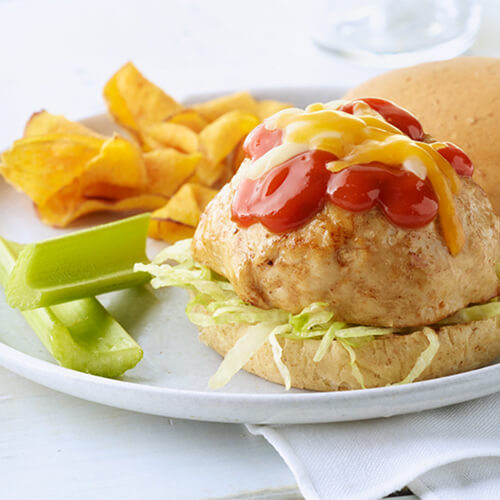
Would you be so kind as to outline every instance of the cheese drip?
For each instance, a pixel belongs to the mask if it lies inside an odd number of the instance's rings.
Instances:
[[[378,113],[363,102],[356,103],[353,115],[336,109],[342,105],[343,101],[335,101],[325,104],[313,103],[304,110],[297,108],[288,108],[264,120],[265,127],[270,130],[278,128],[283,129],[283,141],[281,145],[271,150],[253,162],[246,162],[240,169],[239,175],[243,175],[251,179],[257,179],[271,169],[296,155],[309,150],[323,150],[333,154],[339,159],[326,164],[329,170],[337,172],[354,165],[378,162],[394,167],[408,170],[422,178],[429,178],[439,202],[439,217],[445,241],[452,255],[458,254],[464,245],[465,238],[462,226],[457,216],[453,195],[460,192],[460,178],[451,165],[438,151],[444,145],[438,142],[431,144],[413,140],[394,126],[389,123]]]

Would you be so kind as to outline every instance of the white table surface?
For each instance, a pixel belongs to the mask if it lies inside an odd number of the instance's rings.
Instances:
[[[315,21],[311,14],[317,2],[296,0],[208,1],[70,0],[48,1],[0,0],[0,144],[6,145],[21,135],[24,123],[32,112],[43,108],[76,119],[103,111],[102,88],[108,77],[127,60],[132,60],[145,75],[178,98],[207,91],[264,87],[341,84],[348,86],[376,74],[379,70],[350,64],[316,48],[309,37]],[[250,436],[243,426],[173,420],[132,413],[79,400],[36,385],[0,368],[0,498],[5,499],[155,499],[264,498],[283,499],[300,498],[294,479],[278,455],[263,439]],[[484,2],[485,14],[482,29],[470,54],[500,56],[500,3],[490,0]]]

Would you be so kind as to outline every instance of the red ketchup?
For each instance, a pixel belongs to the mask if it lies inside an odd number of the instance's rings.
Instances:
[[[423,227],[432,221],[438,213],[438,198],[429,180],[422,180],[411,172],[376,162],[351,166],[339,172],[331,172],[325,166],[338,158],[334,154],[320,150],[311,150],[294,157],[272,168],[257,179],[243,178],[237,188],[232,203],[232,220],[245,228],[259,221],[273,233],[282,233],[298,228],[312,219],[317,212],[321,210],[327,200],[340,207],[353,212],[363,212],[378,206],[389,220],[397,226],[410,229]],[[361,99],[378,111],[388,121],[415,140],[423,140],[424,134],[419,123],[412,115],[383,99],[365,98]],[[244,145],[245,154],[254,161],[282,143],[283,133],[282,129],[267,130],[262,123],[248,135]],[[452,165],[459,175],[471,177],[473,169],[471,161],[461,149],[450,143],[437,151]],[[341,109],[346,112],[353,112],[353,102],[344,105]]]
[[[374,98],[368,97],[353,100],[342,105],[339,110],[350,114],[354,114],[354,107],[357,102],[363,102],[381,115],[386,121],[400,130],[414,140],[421,141],[424,139],[424,132],[421,124],[414,116],[405,110],[387,100],[380,98]]]
[[[372,163],[365,165],[355,165],[347,168],[337,173],[332,173],[328,183],[327,193],[331,202],[340,207],[355,212],[367,211],[378,205],[382,211],[391,222],[398,226],[406,228],[420,228],[431,222],[438,213],[438,201],[432,186],[428,180],[421,180],[413,173],[400,169],[390,168],[380,163]]]
[[[473,173],[474,169],[472,163],[470,159],[464,151],[455,145],[451,143],[447,142],[446,147],[438,149],[439,154],[445,158],[452,166],[459,175],[466,177],[471,177]]]
[[[431,222],[438,213],[438,201],[429,180],[423,181],[412,173],[399,169],[390,168],[382,164],[354,165],[336,173],[331,172],[325,168],[327,162],[337,159],[333,154],[318,150],[314,150],[295,156],[282,164],[271,169],[256,180],[244,178],[238,187],[232,203],[232,219],[242,226],[247,227],[256,222],[260,222],[273,233],[283,233],[297,228],[308,222],[323,206],[327,198],[336,205],[349,211],[358,212],[366,211],[378,205],[389,220],[398,226],[406,228],[420,228]]]
[[[259,124],[254,130],[249,133],[244,142],[243,146],[244,154],[252,160],[256,160],[275,147],[282,143],[282,137],[283,133],[282,129],[268,130],[263,124]]]
[[[247,227],[258,221],[272,232],[277,233],[282,233],[298,228],[310,220],[323,206],[325,202],[325,194],[331,173],[325,167],[326,163],[337,158],[331,153],[318,150],[314,150],[300,154],[271,169],[256,180],[244,178],[238,187],[232,203],[232,218],[242,226]]]

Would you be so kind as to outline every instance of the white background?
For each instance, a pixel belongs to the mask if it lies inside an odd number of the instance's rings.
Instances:
[[[350,64],[316,48],[310,35],[318,18],[315,11],[318,2],[265,0],[235,1],[133,1],[129,0],[41,1],[0,0],[0,144],[6,146],[21,135],[23,126],[32,112],[43,108],[76,119],[103,111],[102,87],[111,74],[128,60],[132,60],[147,77],[178,98],[205,91],[265,87],[313,85],[350,85],[372,76],[381,70]],[[145,416],[92,404],[53,392],[0,369],[0,497],[4,499],[115,498],[181,499],[236,498],[299,498],[293,477],[274,450],[262,439],[250,436],[242,426],[192,422]],[[500,2],[484,1],[484,20],[479,36],[470,54],[500,56]]]

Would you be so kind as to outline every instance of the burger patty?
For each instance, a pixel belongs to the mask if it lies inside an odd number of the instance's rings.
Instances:
[[[327,202],[322,210],[308,223],[297,230],[281,234],[273,234],[258,222],[244,229],[231,220],[231,205],[236,180],[224,187],[212,201],[203,215],[194,237],[193,252],[196,260],[227,278],[243,301],[265,309],[278,308],[295,313],[314,302],[325,302],[331,307],[337,320],[364,325],[405,327],[432,324],[470,304],[484,302],[497,294],[498,281],[494,266],[500,255],[500,221],[483,191],[473,181],[463,178],[461,192],[455,199],[457,214],[462,223],[466,238],[465,245],[458,255],[452,257],[443,239],[438,218],[423,228],[408,230],[395,226],[376,208],[364,213],[350,212]]]

